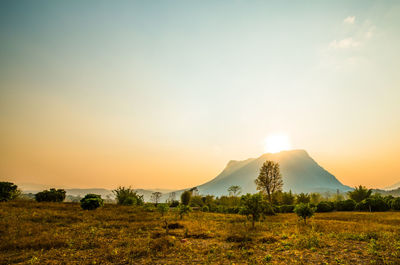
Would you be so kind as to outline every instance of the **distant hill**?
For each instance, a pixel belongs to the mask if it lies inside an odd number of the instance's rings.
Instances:
[[[236,184],[242,188],[242,194],[256,192],[256,186],[254,181],[258,176],[260,167],[267,160],[271,160],[279,163],[283,179],[283,188],[286,192],[290,190],[295,193],[306,192],[336,192],[338,188],[341,191],[347,191],[352,189],[344,185],[331,174],[319,165],[310,157],[306,151],[302,150],[291,150],[277,153],[268,153],[256,158],[252,158],[241,161],[230,161],[222,172],[216,177],[210,181],[197,187],[201,194],[209,194],[217,196],[226,195],[229,187]],[[177,191],[178,196],[183,191]]]
[[[382,189],[385,190],[394,190],[400,188],[400,181],[392,185],[388,186]]]

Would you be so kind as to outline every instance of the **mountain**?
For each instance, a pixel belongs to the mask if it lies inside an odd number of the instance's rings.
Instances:
[[[398,182],[394,184],[386,187],[382,189],[385,190],[394,190],[400,188],[400,182]]]
[[[331,174],[319,165],[310,157],[306,151],[302,150],[292,150],[276,153],[267,153],[257,158],[252,158],[241,161],[230,161],[222,172],[216,177],[210,181],[197,187],[200,194],[209,194],[217,196],[226,195],[229,187],[236,184],[242,188],[242,194],[251,193],[256,193],[256,185],[254,181],[258,176],[260,167],[267,160],[271,160],[279,163],[284,185],[283,186],[283,191],[291,191],[295,193],[306,192],[336,192],[338,188],[341,191],[347,191],[352,189],[344,185]],[[176,192],[177,196],[181,191]]]

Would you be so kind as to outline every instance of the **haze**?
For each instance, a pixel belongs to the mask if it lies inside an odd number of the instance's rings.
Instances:
[[[261,1],[0,1],[0,178],[19,183],[40,183],[61,187],[97,187],[112,188],[123,185],[139,188],[165,188],[178,189],[196,186],[214,178],[229,161],[261,156],[265,149],[265,140],[269,135],[286,134],[293,148],[306,150],[321,165],[345,184],[352,186],[360,184],[370,187],[383,187],[400,181],[400,51],[400,3],[393,1],[310,1],[303,2]]]

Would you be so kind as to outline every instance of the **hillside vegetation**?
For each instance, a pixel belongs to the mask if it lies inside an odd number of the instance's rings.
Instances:
[[[180,219],[177,210],[172,209],[163,216],[152,208],[140,206],[127,206],[108,204],[93,211],[83,211],[78,203],[57,203],[26,201],[12,201],[0,203],[0,264],[174,264],[311,264],[400,264],[400,213],[395,211],[374,213],[366,212],[340,212],[316,213],[305,225],[294,213],[280,214],[269,216],[257,223],[253,230],[250,222],[245,216],[234,214],[225,214],[194,211]],[[163,227],[168,224],[168,231]]]

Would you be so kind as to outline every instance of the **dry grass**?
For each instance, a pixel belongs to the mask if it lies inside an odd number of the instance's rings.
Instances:
[[[253,230],[245,217],[237,215],[194,212],[180,221],[175,212],[170,212],[166,217],[170,225],[169,235],[166,235],[165,225],[159,213],[144,211],[140,208],[109,205],[94,211],[82,211],[77,203],[41,203],[21,201],[17,202],[0,203],[0,264],[183,264],[348,264],[400,264],[400,212],[371,213],[347,212],[320,213],[310,220],[310,225],[304,226],[294,214],[284,214],[268,217]]]

